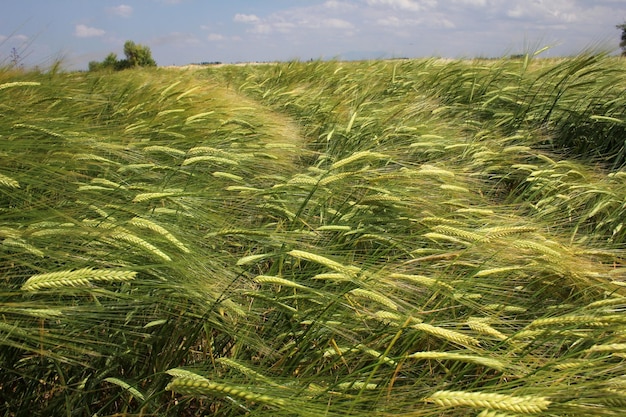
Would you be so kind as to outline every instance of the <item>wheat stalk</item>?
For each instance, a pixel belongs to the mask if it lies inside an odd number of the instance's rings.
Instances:
[[[84,268],[77,270],[68,270],[41,274],[33,275],[22,285],[21,289],[25,291],[33,291],[41,289],[52,288],[85,286],[93,282],[125,282],[136,278],[137,272],[133,271],[106,269],[100,269]]]
[[[10,188],[20,188],[20,185],[18,181],[5,175],[1,174],[0,175],[0,185]]]
[[[171,257],[170,257],[155,246],[144,240],[135,235],[123,230],[117,230],[109,235],[110,238],[116,241],[124,241],[130,244],[141,248],[161,259],[168,262],[172,261]]]
[[[10,83],[6,83],[0,84],[0,90],[11,88],[27,86],[37,86],[42,85],[38,82],[8,82]]]
[[[245,375],[252,378],[260,381],[271,386],[281,386],[265,376],[245,366],[240,363],[225,357],[218,358],[216,362],[227,366],[235,369]]]
[[[377,292],[359,288],[357,288],[348,292],[350,295],[367,299],[371,300],[388,307],[393,311],[397,311],[399,306],[389,298]]]
[[[388,278],[393,279],[400,279],[404,280],[431,288],[432,287],[441,287],[453,291],[455,288],[446,283],[439,280],[421,275],[417,275],[396,273],[388,274]]]
[[[335,272],[337,273],[322,273],[314,275],[311,279],[322,280],[327,280],[339,282],[350,281],[353,279],[350,275],[343,273]]]
[[[256,402],[272,406],[283,407],[288,403],[283,399],[270,396],[249,391],[249,389],[228,384],[212,382],[205,378],[190,372],[181,373],[179,370],[171,370],[167,372],[176,377],[166,386],[165,390],[177,392],[182,394],[205,395],[217,394],[237,397],[246,401]]]
[[[323,355],[326,358],[334,356],[343,356],[347,353],[356,352],[362,352],[367,354],[377,359],[381,359],[385,363],[392,366],[396,366],[398,364],[394,360],[386,356],[382,353],[361,344],[360,344],[353,348],[349,347],[343,347],[335,346],[326,350]]]
[[[240,182],[244,181],[244,178],[238,175],[226,172],[216,171],[212,173],[212,176],[219,178],[227,179],[235,181]]]
[[[45,253],[41,250],[21,239],[6,238],[0,243],[4,246],[23,249],[25,251],[31,254],[41,258],[45,257]]]
[[[120,387],[127,391],[134,397],[141,401],[145,401],[145,396],[136,388],[125,382],[117,378],[112,377],[108,377],[103,380],[111,383]]]
[[[311,288],[305,286],[289,280],[284,278],[275,276],[260,275],[256,277],[255,276],[254,281],[259,284],[273,284],[286,287],[307,290],[311,290]]]
[[[467,406],[475,408],[481,408],[485,409],[511,411],[515,413],[528,414],[537,414],[547,410],[551,402],[546,397],[524,396],[515,396],[500,394],[475,392],[453,391],[446,391],[442,390],[436,392],[424,400],[443,406],[450,407]]]
[[[269,254],[254,254],[256,255],[251,255],[245,256],[241,258],[237,261],[236,265],[241,266],[250,264],[262,259],[265,259],[273,255]]]
[[[142,218],[138,217],[135,217],[129,221],[129,224],[141,228],[147,229],[155,232],[161,235],[176,246],[180,250],[185,253],[190,253],[190,250],[179,240],[166,229],[163,227],[147,219]]]
[[[206,112],[203,112],[190,116],[186,118],[184,124],[187,125],[198,122],[200,122],[208,116],[209,116],[215,113],[214,111],[210,111]]]
[[[461,193],[470,193],[470,189],[466,187],[450,184],[442,184],[438,187],[443,190],[456,192]]]
[[[337,262],[323,256],[300,250],[294,250],[296,249],[286,252],[291,256],[295,258],[310,261],[326,267],[340,273],[344,273],[348,275],[353,276],[360,272],[360,268],[353,266],[345,266]]]
[[[425,323],[419,323],[412,326],[413,328],[418,330],[423,331],[432,335],[452,342],[466,347],[472,347],[480,345],[479,340],[467,335],[463,334],[459,332],[450,330],[435,326]]]
[[[317,228],[316,231],[341,231],[345,232],[350,231],[352,230],[351,226],[347,225],[325,225]]]
[[[179,192],[169,191],[171,192],[150,192],[137,194],[132,201],[135,203],[143,202],[156,199],[160,199],[174,196],[179,195]]]
[[[626,343],[614,343],[612,344],[607,344],[593,345],[593,346],[586,350],[586,352],[592,353],[597,352],[619,352],[626,351]]]
[[[78,160],[85,161],[83,160],[91,161],[95,161],[107,164],[114,165],[118,165],[119,167],[120,163],[119,162],[115,162],[111,160],[101,156],[93,154],[82,153],[78,154],[77,154],[72,157],[76,160]]]
[[[433,232],[429,232],[422,235],[425,237],[436,241],[440,240],[447,241],[465,246],[470,246],[471,244],[472,243],[457,238],[449,235],[440,233]]]
[[[498,267],[486,269],[483,269],[474,274],[475,277],[482,277],[497,274],[506,273],[514,271],[522,270],[526,267],[522,266],[507,266],[505,267]]]
[[[380,153],[374,152],[368,150],[366,151],[358,151],[347,157],[332,164],[329,170],[334,170],[349,164],[358,160],[366,158],[381,159],[386,159],[390,156]]]
[[[408,358],[413,359],[438,360],[451,360],[472,363],[494,369],[503,372],[508,368],[502,361],[493,358],[450,352],[426,351],[424,352],[418,352],[408,355]]]
[[[174,156],[179,156],[181,157],[185,155],[185,152],[181,150],[167,146],[159,145],[153,145],[143,148],[144,153],[145,152],[149,152],[150,153],[154,152],[163,153]]]
[[[356,390],[374,390],[378,389],[378,384],[372,383],[367,383],[363,381],[355,381],[351,382],[345,382],[337,384],[336,388],[340,390],[351,390],[349,389]]]
[[[460,238],[470,241],[475,242],[482,240],[484,236],[477,233],[472,232],[446,225],[439,225],[432,228],[433,232],[443,234],[449,236]]]
[[[489,240],[493,239],[497,239],[505,237],[512,235],[522,234],[535,232],[537,231],[536,227],[528,226],[501,226],[497,227],[486,228],[481,230],[485,234],[485,238]]]
[[[205,146],[198,146],[196,147],[190,148],[187,152],[188,155],[209,154],[222,154],[225,152],[221,150],[213,147]]]
[[[56,318],[60,317],[64,314],[62,310],[54,309],[32,308],[25,308],[23,309],[13,310],[25,315],[33,317],[48,319],[51,318]]]
[[[415,172],[419,175],[424,175],[433,176],[446,179],[451,179],[455,177],[454,172],[437,167],[427,164],[421,166],[420,170]]]
[[[560,259],[564,254],[561,252],[548,246],[534,241],[524,239],[515,240],[512,244],[516,247],[526,249],[531,249],[548,256],[554,259]]]
[[[492,327],[488,324],[487,324],[485,320],[476,318],[471,318],[467,321],[467,325],[473,330],[486,335],[492,336],[500,340],[504,340],[507,339],[507,336]]]
[[[336,174],[330,175],[319,180],[318,185],[323,187],[336,181],[338,181],[352,176],[359,173],[360,172],[351,171],[347,171],[349,172],[341,172]]]
[[[221,164],[235,166],[240,164],[238,162],[227,158],[209,155],[203,155],[201,156],[197,156],[185,159],[180,165],[185,166],[202,162],[213,162]]]
[[[591,327],[604,327],[616,323],[622,323],[626,322],[626,318],[620,315],[568,315],[566,316],[552,317],[537,319],[530,323],[527,328],[530,329],[541,327],[563,326],[570,325],[583,325]]]
[[[476,417],[516,417],[519,415],[515,414],[504,413],[496,410],[483,410],[483,411],[479,413]]]
[[[103,186],[93,185],[82,185],[84,186],[79,186],[77,190],[80,191],[101,191],[105,190],[109,191],[113,190],[112,188]]]

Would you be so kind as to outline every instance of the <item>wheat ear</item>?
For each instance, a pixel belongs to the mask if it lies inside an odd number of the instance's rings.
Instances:
[[[151,253],[157,257],[165,261],[169,262],[172,260],[169,256],[153,245],[146,241],[134,235],[123,230],[110,234],[110,238],[116,241],[124,241],[130,244],[141,248]]]
[[[492,327],[484,320],[477,318],[471,318],[467,321],[467,325],[473,330],[482,334],[492,336],[500,340],[504,340],[507,339],[507,336],[496,329]]]
[[[218,362],[229,367],[237,370],[243,374],[253,379],[256,379],[265,383],[272,386],[280,386],[267,377],[231,359],[223,357],[216,360]]]
[[[38,86],[41,84],[38,82],[10,82],[8,83],[0,84],[0,90],[4,90],[4,89],[17,87],[26,86]]]
[[[343,159],[336,162],[331,165],[330,170],[333,170],[349,164],[360,159],[366,158],[385,159],[389,158],[389,156],[381,153],[374,152],[367,150],[369,151],[359,151]]]
[[[20,185],[18,181],[5,175],[1,174],[0,175],[0,185],[10,188],[20,188]]]
[[[24,283],[21,289],[27,291],[32,291],[47,288],[72,287],[87,285],[92,282],[122,282],[132,280],[136,277],[137,272],[133,271],[102,269],[98,270],[89,268],[85,268],[77,270],[68,270],[42,274],[33,275]]]
[[[190,253],[190,250],[179,240],[165,228],[151,221],[140,217],[136,217],[131,219],[129,223],[137,227],[150,230],[160,234],[173,244],[180,250],[185,253]]]
[[[479,340],[467,335],[454,331],[435,326],[425,323],[421,323],[411,326],[416,329],[423,331],[432,335],[452,342],[466,347],[471,346],[477,346],[480,344]]]
[[[139,400],[144,401],[145,399],[144,395],[136,388],[125,382],[117,378],[111,377],[107,378],[105,378],[104,381],[111,383],[120,387],[127,391],[134,397]]]
[[[506,365],[502,362],[496,359],[472,355],[450,352],[426,351],[424,352],[417,352],[409,355],[408,357],[412,359],[437,360],[449,360],[472,363],[494,369],[502,372],[506,369]]]
[[[287,253],[293,257],[313,262],[327,267],[337,272],[344,273],[350,275],[354,275],[360,271],[360,268],[352,266],[346,266],[339,263],[323,256],[307,252],[300,250],[292,250]]]
[[[307,290],[311,290],[311,288],[305,286],[289,280],[281,277],[273,276],[260,275],[256,277],[253,280],[259,284],[273,284],[293,288]]]
[[[398,311],[398,306],[392,300],[385,296],[377,292],[363,289],[357,288],[350,291],[349,292],[350,295],[367,299],[371,300],[388,307],[394,311]]]
[[[475,392],[453,391],[438,391],[424,400],[440,405],[449,407],[466,406],[494,410],[501,410],[524,414],[536,414],[546,410],[551,402],[544,397],[526,396],[513,396],[501,394]]]
[[[248,391],[245,387],[240,387],[227,384],[213,382],[199,375],[187,371],[174,369],[167,372],[171,375],[175,375],[175,378],[166,386],[165,390],[174,391],[183,394],[207,395],[214,394],[231,396],[240,398],[244,400],[275,406],[282,407],[286,406],[286,400]]]

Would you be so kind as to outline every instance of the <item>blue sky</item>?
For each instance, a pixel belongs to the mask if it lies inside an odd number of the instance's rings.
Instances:
[[[12,48],[16,48],[25,64],[44,66],[61,57],[67,69],[86,69],[89,61],[103,59],[112,51],[123,57],[123,44],[127,39],[149,46],[158,65],[180,65],[208,61],[235,62],[338,58],[347,59],[437,56],[455,58],[483,56],[500,56],[550,45],[549,56],[574,54],[590,46],[599,46],[617,51],[620,33],[614,26],[626,22],[626,0],[290,0],[5,0],[0,7],[0,62],[7,62]]]

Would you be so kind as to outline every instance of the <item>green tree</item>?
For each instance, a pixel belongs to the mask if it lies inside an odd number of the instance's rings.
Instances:
[[[110,53],[103,62],[91,61],[89,64],[89,71],[108,70],[120,70],[137,67],[151,67],[156,66],[156,63],[152,57],[150,48],[140,44],[136,44],[132,41],[125,41],[124,48],[125,59],[118,60],[116,53]]]
[[[622,56],[626,56],[626,22],[615,26],[622,31],[621,36],[620,47],[622,50]]]
[[[145,66],[156,66],[156,63],[152,57],[150,48],[144,45],[136,44],[132,41],[125,41],[124,48],[124,53],[128,62],[128,67]]]
[[[93,61],[89,62],[89,71],[104,70],[112,70],[116,69],[117,63],[118,62],[116,53],[111,53],[101,62]]]

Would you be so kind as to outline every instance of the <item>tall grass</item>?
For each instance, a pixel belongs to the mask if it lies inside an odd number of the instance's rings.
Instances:
[[[232,415],[620,415],[626,401],[623,312],[626,302],[621,266],[624,237],[621,224],[622,173],[616,147],[609,162],[564,142],[570,131],[607,127],[597,139],[618,134],[622,116],[618,91],[620,61],[599,54],[556,61],[534,60],[482,62],[403,61],[290,63],[193,71],[155,69],[109,74],[68,74],[0,73],[1,191],[0,395],[6,416],[35,411],[45,414]]]

